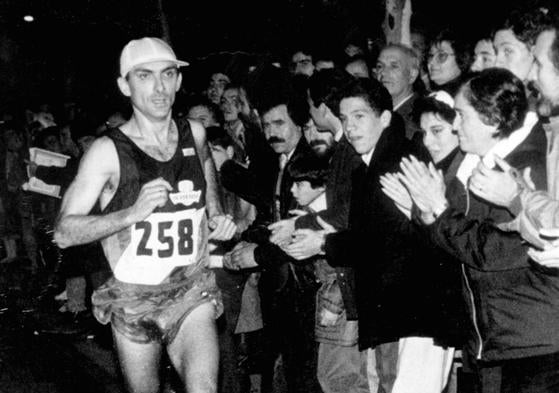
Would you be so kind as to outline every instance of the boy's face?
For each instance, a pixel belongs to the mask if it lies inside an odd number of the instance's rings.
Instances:
[[[291,188],[291,192],[294,197],[299,205],[303,207],[307,206],[314,200],[322,193],[324,192],[324,187],[312,188],[310,182],[306,180],[300,181],[295,181]]]
[[[233,158],[234,151],[232,146],[228,146],[226,149],[221,146],[216,144],[209,143],[213,161],[217,168],[221,168],[221,165],[226,161]]]

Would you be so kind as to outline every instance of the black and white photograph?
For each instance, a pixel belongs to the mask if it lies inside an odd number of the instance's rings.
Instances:
[[[117,0],[0,0],[0,393],[559,393],[559,3],[555,0]]]

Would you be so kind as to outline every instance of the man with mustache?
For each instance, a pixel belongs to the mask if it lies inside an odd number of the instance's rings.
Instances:
[[[296,93],[289,91],[278,97],[270,97],[269,101],[259,109],[264,134],[268,143],[278,156],[278,167],[276,173],[269,173],[275,180],[274,186],[267,190],[258,191],[262,199],[269,201],[268,208],[265,212],[261,201],[256,222],[243,235],[244,241],[238,245],[224,262],[225,267],[232,269],[253,268],[258,267],[262,269],[260,284],[265,333],[268,343],[263,385],[264,391],[270,391],[274,365],[280,354],[288,392],[321,392],[316,376],[316,345],[314,341],[314,322],[315,296],[317,288],[312,264],[297,264],[281,250],[279,246],[268,241],[270,233],[266,226],[272,221],[288,218],[289,211],[297,206],[291,192],[293,181],[289,172],[290,163],[302,157],[315,155],[303,136],[302,128],[307,122],[309,117],[307,104],[303,97],[299,97]],[[248,188],[262,188],[261,185],[249,184],[250,180],[240,178],[235,187],[241,190]]]
[[[133,112],[131,118],[118,128],[114,128],[95,141],[83,158],[77,175],[64,196],[54,235],[56,242],[60,248],[100,241],[115,276],[96,290],[92,298],[95,317],[103,324],[111,323],[114,342],[127,390],[131,392],[160,392],[159,370],[162,352],[166,350],[171,363],[181,378],[184,389],[190,392],[216,392],[218,353],[215,320],[222,308],[213,273],[208,268],[208,239],[229,240],[237,228],[230,218],[222,214],[216,189],[215,172],[206,142],[204,129],[197,123],[185,122],[181,128],[172,120],[172,105],[182,80],[179,67],[189,64],[177,59],[172,49],[162,39],[147,37],[130,41],[122,50],[120,62],[119,90],[131,101]],[[90,212],[98,201],[102,213],[94,216]]]

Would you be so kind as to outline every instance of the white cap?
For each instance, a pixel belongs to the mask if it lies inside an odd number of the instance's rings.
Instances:
[[[161,61],[169,61],[175,63],[178,67],[190,65],[188,63],[183,61],[177,60],[175,53],[169,45],[164,41],[158,38],[150,37],[145,37],[140,39],[130,41],[122,50],[120,58],[120,75],[124,77],[134,68],[142,64]]]

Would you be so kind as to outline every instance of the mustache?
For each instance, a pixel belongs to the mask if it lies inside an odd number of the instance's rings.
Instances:
[[[268,138],[268,143],[272,144],[273,143],[284,143],[285,141],[285,139],[278,137],[274,136],[270,136],[272,137]]]

